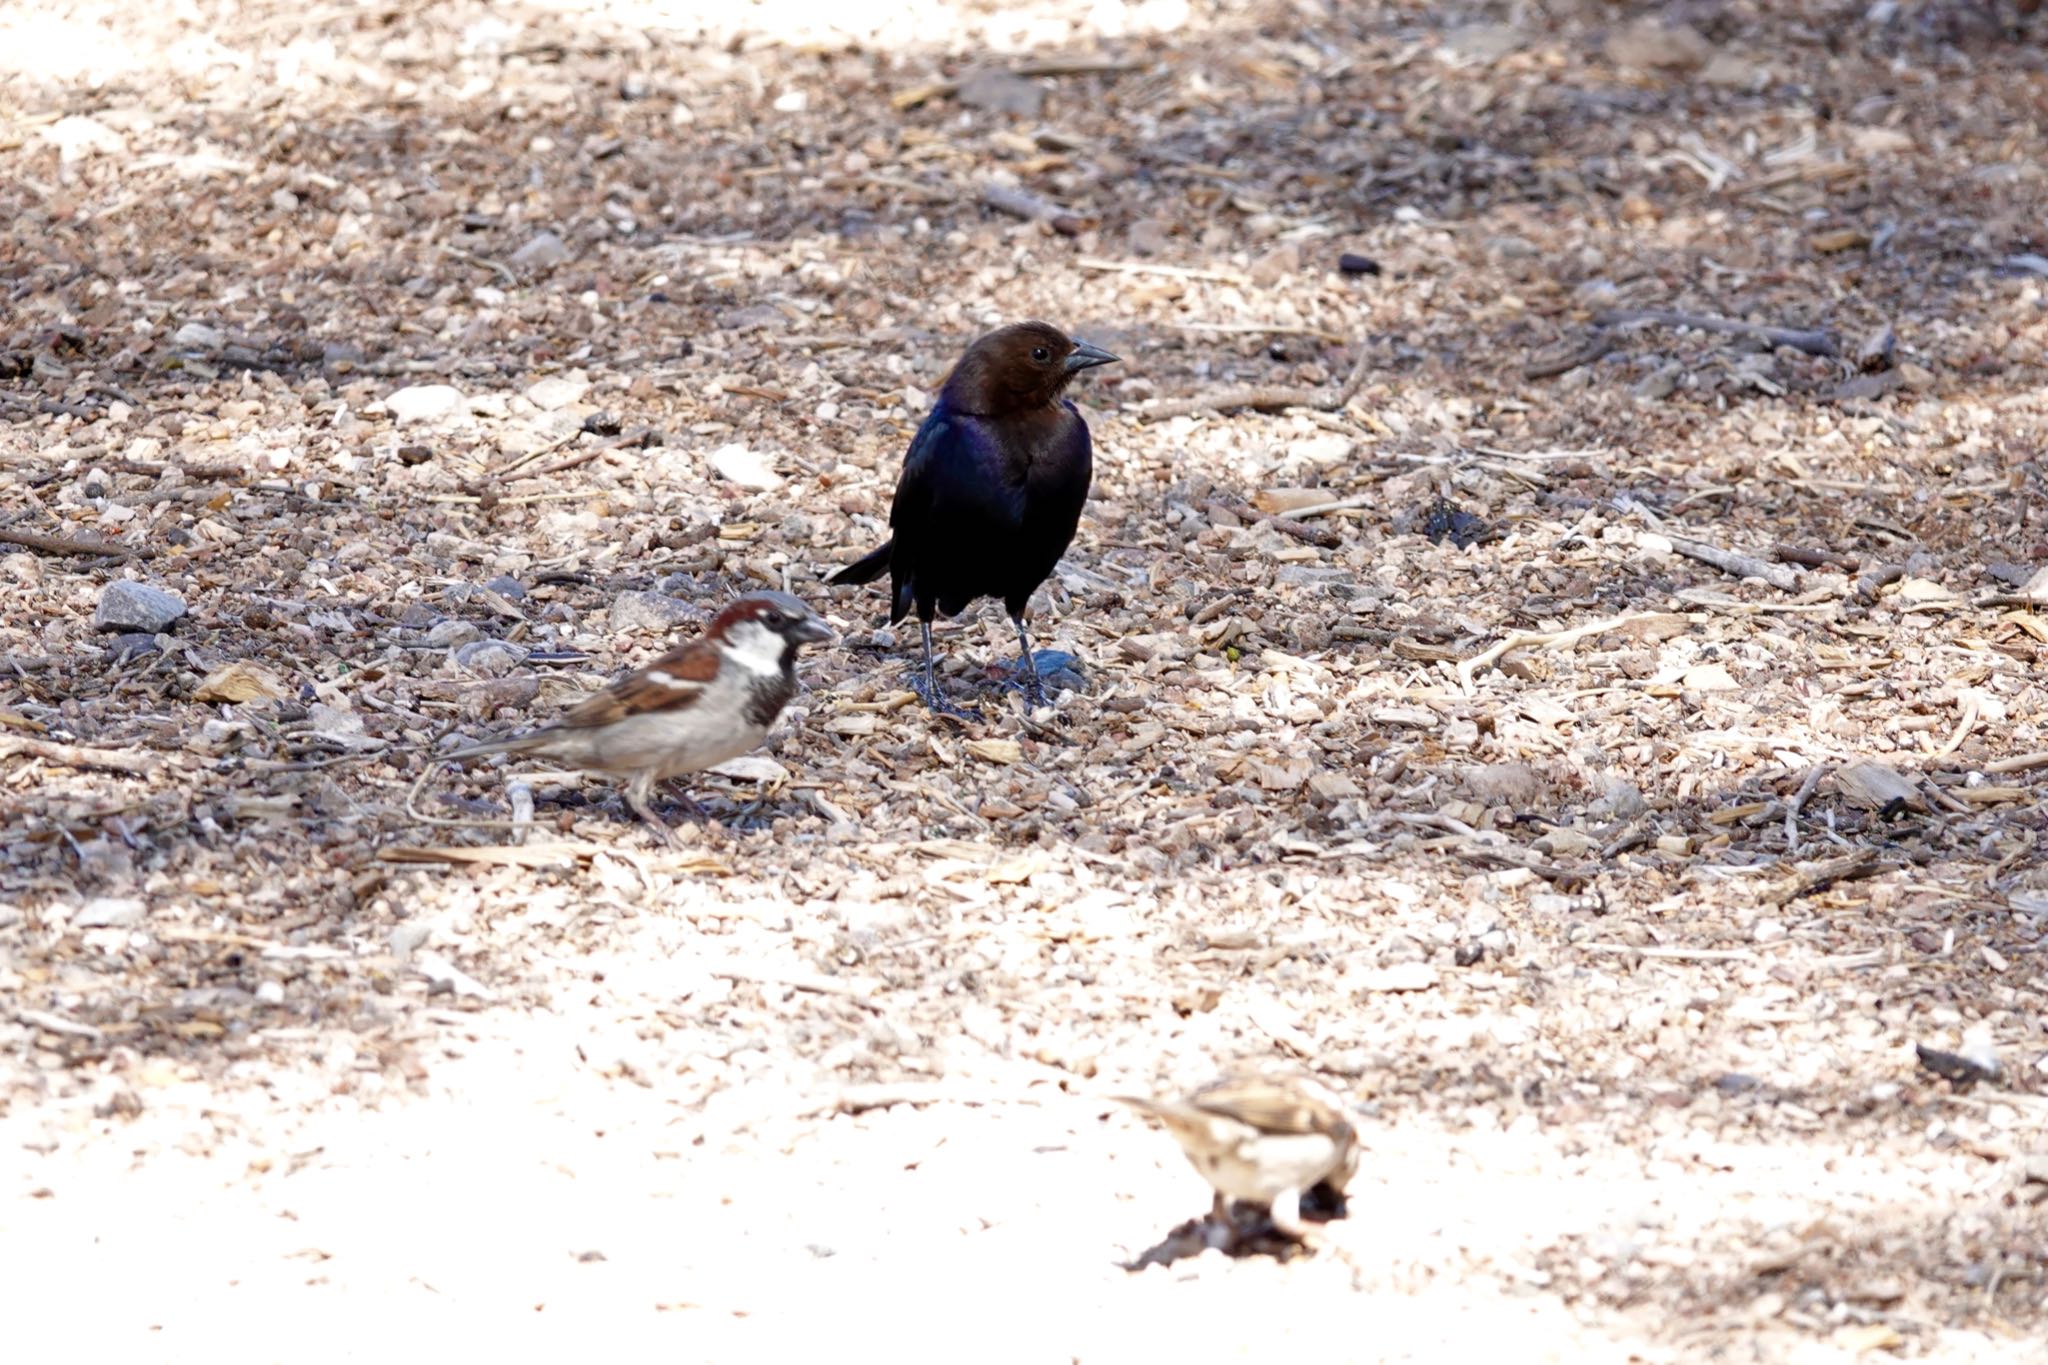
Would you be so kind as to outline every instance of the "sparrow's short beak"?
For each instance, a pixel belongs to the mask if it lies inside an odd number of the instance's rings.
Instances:
[[[789,631],[789,638],[796,643],[809,643],[824,644],[834,642],[837,638],[835,632],[818,617],[807,617],[792,624]]]
[[[1074,350],[1065,358],[1064,367],[1070,373],[1105,364],[1117,362],[1119,358],[1098,347],[1083,341],[1076,341]]]

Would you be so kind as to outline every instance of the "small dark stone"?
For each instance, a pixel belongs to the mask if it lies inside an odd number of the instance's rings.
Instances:
[[[1033,659],[1042,683],[1049,694],[1064,690],[1085,691],[1086,685],[1082,664],[1076,656],[1068,652],[1050,649],[1034,651]],[[1021,681],[1026,675],[1020,661],[1013,669],[1014,678]]]
[[[1460,967],[1468,967],[1476,964],[1483,958],[1485,951],[1484,945],[1476,940],[1460,943],[1454,951],[1454,963]]]
[[[155,652],[158,648],[156,637],[150,634],[128,633],[114,636],[106,650],[106,659],[112,663],[120,663]]]
[[[1714,1083],[1717,1091],[1724,1096],[1732,1096],[1751,1093],[1761,1088],[1761,1082],[1755,1077],[1740,1072],[1728,1072],[1718,1076]]]
[[[1923,1044],[1916,1044],[1916,1057],[1923,1068],[1949,1081],[1956,1090],[1966,1090],[1978,1082],[1997,1079],[2001,1071],[1995,1064],[1988,1065],[1975,1058],[1928,1047]]]
[[[588,414],[582,421],[581,430],[587,433],[607,437],[617,435],[621,429],[620,419],[613,414],[604,410]]]
[[[1347,252],[1340,255],[1338,266],[1341,273],[1354,276],[1379,276],[1382,272],[1382,268],[1376,260],[1358,253]]]
[[[409,444],[398,447],[396,454],[401,464],[408,466],[416,466],[433,459],[433,447],[421,444]]]
[[[513,602],[522,601],[526,596],[526,589],[517,579],[509,576],[499,576],[486,581],[483,586]]]
[[[1424,532],[1432,543],[1441,543],[1447,536],[1460,550],[1491,537],[1491,529],[1484,520],[1457,508],[1440,497],[1424,522]]]

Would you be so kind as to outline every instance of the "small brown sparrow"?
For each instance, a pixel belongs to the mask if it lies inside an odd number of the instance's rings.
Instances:
[[[1268,1209],[1273,1226],[1299,1242],[1308,1236],[1300,1217],[1301,1199],[1319,1185],[1341,1197],[1358,1167],[1360,1152],[1349,1109],[1340,1098],[1312,1078],[1296,1073],[1241,1067],[1179,1100],[1116,1097],[1162,1124],[1179,1142],[1191,1163],[1216,1191],[1212,1215],[1234,1230],[1227,1202],[1233,1199]]]
[[[726,762],[759,746],[797,689],[795,662],[800,644],[833,641],[835,633],[802,602],[783,592],[763,592],[736,599],[714,618],[701,637],[681,645],[581,702],[551,725],[528,734],[462,748],[442,756],[453,761],[500,753],[528,755],[580,770],[609,772],[629,778],[623,793],[632,810],[668,841],[671,830],[648,806],[654,784]]]

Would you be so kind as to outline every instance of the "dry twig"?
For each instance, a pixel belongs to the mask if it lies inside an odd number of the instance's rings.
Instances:
[[[1556,632],[1516,632],[1456,667],[1461,686],[1468,696],[1474,691],[1474,678],[1478,672],[1491,666],[1511,651],[1520,648],[1553,648],[1612,631],[1637,621],[1657,618],[1669,614],[1657,612],[1643,612],[1623,615]]]
[[[1245,386],[1226,388],[1204,396],[1158,402],[1135,412],[1142,421],[1153,421],[1211,411],[1221,412],[1233,408],[1273,411],[1296,407],[1335,412],[1344,409],[1364,386],[1371,354],[1361,346],[1359,355],[1346,379],[1337,387],[1291,388],[1267,386]]]
[[[1761,340],[1774,347],[1790,347],[1814,356],[1831,357],[1839,355],[1839,342],[1833,332],[1825,328],[1811,329],[1788,328],[1677,310],[1640,309],[1605,313],[1594,318],[1595,325],[1604,328],[1626,327],[1647,324],[1706,331]]]
[[[21,736],[0,737],[0,758],[23,754],[49,762],[77,768],[94,768],[140,775],[149,773],[159,761],[156,757],[137,752],[90,748]]]
[[[12,544],[47,554],[99,557],[131,558],[152,557],[156,551],[149,547],[124,547],[93,539],[72,538],[11,529],[0,529],[0,543]]]

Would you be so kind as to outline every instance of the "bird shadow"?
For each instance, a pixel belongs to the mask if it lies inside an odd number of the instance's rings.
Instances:
[[[1283,1264],[1315,1253],[1315,1249],[1280,1230],[1258,1206],[1237,1203],[1222,1217],[1214,1212],[1186,1220],[1169,1231],[1159,1242],[1120,1266],[1133,1274],[1154,1266],[1168,1266],[1214,1249],[1235,1260],[1265,1255]],[[1322,1224],[1348,1216],[1346,1197],[1322,1182],[1303,1195],[1300,1212],[1304,1222]]]
[[[794,798],[759,795],[749,797],[738,791],[695,794],[664,787],[650,805],[675,830],[693,827],[710,836],[748,834],[772,828],[778,821],[809,814],[808,806]],[[634,826],[639,819],[616,789],[592,793],[574,787],[544,787],[534,790],[535,810],[598,813],[623,826]],[[471,818],[501,820],[509,818],[509,812],[497,801],[445,791],[438,796],[439,802]]]

